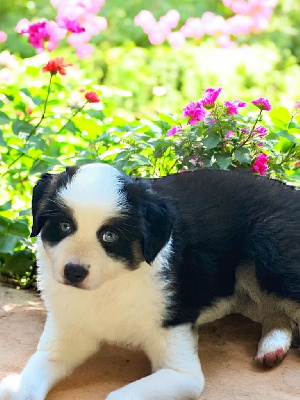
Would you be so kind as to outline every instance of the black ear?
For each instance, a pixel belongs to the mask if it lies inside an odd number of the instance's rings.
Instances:
[[[172,204],[168,200],[162,199],[153,194],[151,198],[144,202],[142,210],[143,219],[142,234],[142,253],[147,263],[151,264],[159,252],[169,240],[172,230],[175,218],[175,210]]]
[[[40,216],[41,201],[45,192],[49,186],[50,183],[53,177],[54,176],[48,173],[44,173],[46,174],[43,174],[33,190],[32,205],[33,224],[32,228],[31,237],[34,237],[38,235],[44,223],[44,219]]]

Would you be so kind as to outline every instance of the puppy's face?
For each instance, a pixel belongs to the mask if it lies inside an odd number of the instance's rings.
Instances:
[[[59,175],[44,175],[34,189],[32,206],[34,222],[31,236],[39,235],[38,239],[40,264],[49,267],[55,279],[60,283],[84,289],[95,289],[109,279],[113,279],[122,272],[137,269],[142,262],[152,263],[158,253],[167,242],[171,233],[173,216],[171,208],[164,200],[153,194],[147,182],[130,178],[122,174],[110,166],[103,164],[91,164],[78,168],[71,168]]]

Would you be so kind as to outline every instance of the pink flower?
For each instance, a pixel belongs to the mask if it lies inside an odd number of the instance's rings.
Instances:
[[[212,107],[217,99],[222,89],[223,88],[216,88],[218,89],[213,88],[210,88],[206,89],[202,96],[201,100],[204,107],[207,108],[212,108]]]
[[[267,164],[268,158],[266,154],[262,153],[258,155],[253,165],[252,164],[251,172],[255,173],[259,173],[262,176],[266,176],[266,171],[268,168]]]
[[[148,33],[152,32],[153,28],[156,24],[157,23],[153,15],[150,11],[146,10],[141,10],[139,14],[134,18],[134,23],[139,26],[141,26],[145,33],[150,34]]]
[[[98,96],[96,92],[90,91],[92,92],[87,92],[85,95],[85,99],[86,97],[87,101],[91,103],[95,103],[100,102],[100,98]]]
[[[167,37],[167,39],[169,43],[172,48],[180,48],[185,45],[185,38],[183,34],[179,31],[177,32],[171,32]]]
[[[172,29],[176,28],[180,20],[180,13],[175,9],[171,9],[159,20],[162,20],[164,24],[168,26]]]
[[[244,102],[237,99],[231,102],[229,101],[225,101],[224,104],[227,109],[228,114],[229,116],[231,115],[238,114],[239,112],[239,107],[245,107],[247,104]]]
[[[255,132],[258,133],[260,138],[261,138],[267,135],[268,134],[268,130],[263,126],[259,125],[261,126],[257,126],[256,128],[254,134]]]
[[[72,20],[66,17],[60,18],[58,17],[57,19],[57,23],[60,28],[63,28],[71,32],[76,33],[80,33],[85,32],[85,28],[80,25],[80,23],[76,20]]]
[[[4,42],[4,40],[5,42],[7,38],[7,34],[5,33],[6,32],[0,31],[0,43]]]
[[[266,98],[260,98],[256,100],[253,100],[252,103],[261,110],[270,111],[272,107],[269,102]]]
[[[181,127],[179,126],[174,126],[170,128],[167,132],[167,136],[171,136],[177,133],[181,132]]]
[[[229,137],[234,136],[234,132],[230,130],[230,132],[229,130],[225,137],[227,138],[231,138]]]
[[[248,130],[244,128],[241,128],[240,130],[241,132],[246,134],[247,132],[248,134]]]
[[[194,125],[199,121],[204,121],[206,115],[206,111],[204,107],[203,106],[201,101],[196,102],[190,101],[187,105],[183,110],[183,117],[190,117],[190,118],[188,122],[189,124]]]
[[[296,101],[294,105],[294,111],[295,115],[300,115],[300,101]]]

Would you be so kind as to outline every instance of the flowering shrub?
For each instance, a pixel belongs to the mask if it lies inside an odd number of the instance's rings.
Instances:
[[[174,157],[182,170],[186,169],[211,167],[224,169],[233,168],[244,168],[261,175],[286,180],[286,174],[291,178],[295,172],[295,162],[299,157],[299,133],[298,102],[296,102],[293,113],[289,114],[286,109],[280,108],[269,113],[272,108],[267,98],[260,98],[252,101],[253,105],[258,108],[258,113],[252,106],[252,111],[245,115],[239,114],[239,108],[244,108],[248,105],[241,100],[225,101],[221,104],[217,100],[222,88],[209,88],[203,94],[202,98],[196,102],[191,101],[183,110],[181,115],[189,120],[176,119],[176,125],[167,131],[167,136],[171,137],[171,145],[174,149]],[[280,114],[284,120],[279,119]]]
[[[108,90],[101,94],[99,88],[78,86],[72,76],[75,71],[74,67],[60,56],[51,60],[41,68],[31,67],[29,72],[45,82],[41,87],[36,86],[36,78],[28,88],[19,88],[10,85],[3,87],[0,104],[0,162],[1,196],[4,202],[0,206],[0,271],[3,276],[14,276],[22,286],[30,285],[34,277],[34,259],[31,240],[28,239],[30,220],[30,202],[32,187],[41,173],[54,170],[60,170],[67,165],[97,161],[109,163],[129,174],[155,177],[189,169],[202,168],[243,169],[287,181],[296,182],[299,177],[299,144],[300,128],[299,105],[297,101],[292,112],[282,107],[272,109],[267,99],[260,98],[247,105],[242,100],[219,100],[222,95],[221,88],[208,88],[199,100],[191,101],[184,107],[181,115],[160,114],[157,120],[142,119],[138,121],[129,121],[114,114],[112,97]]]

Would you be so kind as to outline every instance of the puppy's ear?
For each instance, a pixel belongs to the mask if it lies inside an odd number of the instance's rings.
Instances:
[[[46,174],[43,174],[33,190],[32,205],[33,224],[32,228],[31,237],[34,237],[38,235],[45,221],[44,220],[41,216],[40,214],[41,208],[41,201],[45,192],[49,186],[50,183],[53,177],[54,176],[48,173],[44,173]]]
[[[155,196],[157,195],[152,195],[151,198],[144,202],[142,210],[143,219],[142,230],[142,253],[147,263],[151,264],[154,260],[159,252],[169,240],[172,230],[175,217],[175,210],[172,204],[167,200]]]

